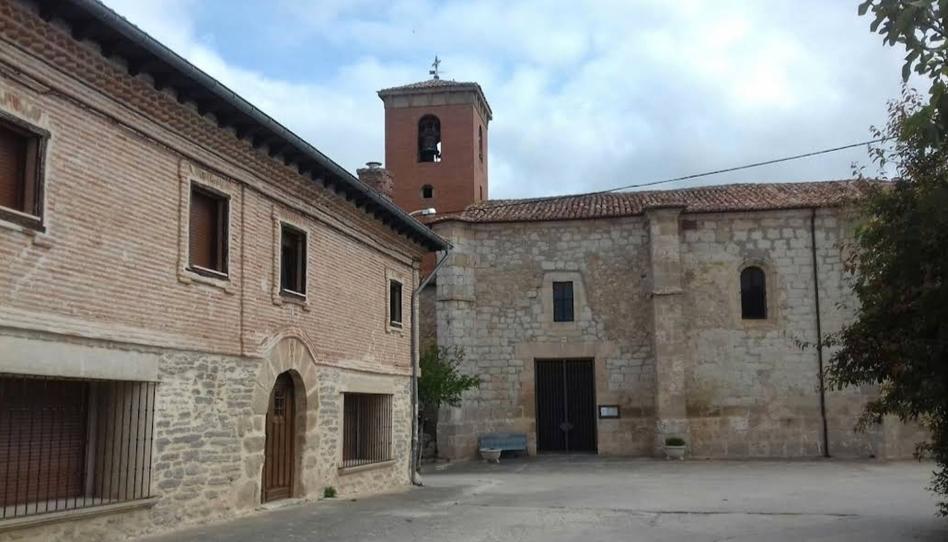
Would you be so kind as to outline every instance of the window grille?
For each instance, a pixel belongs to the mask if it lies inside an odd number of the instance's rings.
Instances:
[[[343,448],[342,467],[345,468],[392,460],[392,396],[383,394],[343,393],[344,409]]]
[[[153,430],[156,384],[145,382],[72,380],[56,378],[12,375],[0,375],[0,519],[21,517],[137,500],[150,497]]]

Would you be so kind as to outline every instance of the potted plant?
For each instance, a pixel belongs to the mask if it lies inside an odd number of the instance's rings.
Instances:
[[[683,460],[684,458],[686,448],[686,444],[685,440],[679,437],[668,437],[665,441],[665,447],[666,459],[674,459]]]
[[[498,463],[503,449],[497,448],[482,448],[479,450],[481,456],[485,461],[490,462]]]

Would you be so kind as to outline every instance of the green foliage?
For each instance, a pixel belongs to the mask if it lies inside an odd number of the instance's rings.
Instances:
[[[861,209],[861,222],[855,234],[855,244],[846,263],[859,305],[854,321],[826,340],[826,346],[838,347],[827,366],[828,383],[835,388],[867,384],[879,386],[880,396],[867,405],[863,424],[880,422],[885,415],[895,415],[904,421],[920,421],[931,430],[931,441],[920,450],[931,453],[938,465],[931,487],[939,494],[948,495],[948,327],[948,151],[929,146],[925,137],[913,129],[912,124],[923,107],[923,100],[913,91],[904,91],[902,99],[890,104],[888,127],[879,133],[893,138],[894,143],[875,149],[873,155],[877,162],[896,166],[898,175],[894,182],[877,184],[872,188]],[[948,503],[940,503],[941,514],[948,514]]]
[[[480,382],[477,377],[460,374],[459,368],[463,362],[464,354],[463,349],[456,347],[450,348],[442,347],[432,344],[422,352],[420,362],[420,370],[421,374],[418,385],[419,401],[427,408],[436,408],[443,404],[458,406],[463,392],[478,387]]]
[[[323,498],[334,498],[337,496],[337,492],[335,488],[332,486],[326,486],[323,491]]]
[[[680,446],[685,446],[686,443],[684,439],[679,437],[669,437],[665,439],[665,446],[673,446],[675,447]]]
[[[860,15],[871,14],[870,30],[883,36],[883,43],[893,46],[901,43],[906,50],[902,72],[903,81],[908,82],[912,72],[931,80],[929,103],[917,111],[914,129],[923,134],[927,143],[938,148],[948,143],[948,41],[945,36],[948,31],[948,0],[865,0],[859,4],[858,11]]]

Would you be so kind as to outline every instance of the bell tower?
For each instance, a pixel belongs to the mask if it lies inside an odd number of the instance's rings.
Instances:
[[[408,212],[434,207],[439,215],[461,211],[468,205],[488,198],[488,124],[493,116],[480,85],[472,82],[459,82],[439,79],[436,59],[430,80],[378,91],[385,107],[385,165],[394,177],[393,201]]]

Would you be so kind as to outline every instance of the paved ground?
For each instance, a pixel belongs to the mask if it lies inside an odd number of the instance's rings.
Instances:
[[[931,464],[817,461],[670,462],[653,460],[614,460],[591,457],[545,457],[541,459],[510,460],[496,466],[480,463],[461,464],[423,477],[427,487],[355,501],[339,500],[293,506],[222,524],[180,532],[154,541],[168,542],[201,541],[434,541],[458,542],[481,541],[555,542],[562,541],[821,541],[948,541],[948,520],[934,517],[934,497],[925,490],[932,468]]]

